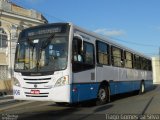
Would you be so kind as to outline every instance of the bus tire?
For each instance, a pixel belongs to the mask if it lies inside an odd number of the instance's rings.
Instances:
[[[64,106],[68,104],[64,102],[56,102],[56,105],[60,106]]]
[[[103,85],[101,85],[98,91],[97,99],[96,104],[97,105],[102,105],[110,101],[110,97],[109,92],[110,94],[109,90],[109,86]]]
[[[145,82],[143,80],[140,85],[139,95],[140,94],[144,94],[145,92]]]

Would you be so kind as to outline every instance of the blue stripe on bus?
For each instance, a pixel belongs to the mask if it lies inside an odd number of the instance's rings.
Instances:
[[[148,89],[152,88],[153,86],[152,87],[153,83],[153,80],[146,80],[145,83],[145,88]]]
[[[112,95],[124,93],[133,91],[141,89],[140,88],[141,81],[120,81],[118,82],[110,82],[110,89],[111,93],[110,94]],[[150,88],[151,86],[152,88],[153,82],[152,80],[151,80],[145,80],[145,88],[146,90]]]
[[[90,83],[92,84],[76,84],[72,85],[72,102],[79,102],[87,100],[94,99],[97,97],[98,87],[99,89],[99,83],[94,84]]]
[[[77,84],[72,84],[71,89],[72,87],[71,91],[72,89],[71,93],[71,97],[72,103],[76,102],[80,102],[83,101],[97,98],[97,95],[100,83],[85,83],[87,84],[83,83],[82,84],[80,83],[75,83]],[[110,94],[112,95],[124,93],[133,91],[141,89],[140,88],[141,81],[121,81],[117,82],[117,81],[115,82],[113,81],[109,83],[110,85]],[[148,89],[153,83],[153,81],[151,80],[145,80],[145,89]]]
[[[139,90],[140,89],[140,85],[141,81],[122,81],[118,82],[110,82],[110,89],[111,93],[110,94],[112,95],[124,93],[136,90]]]

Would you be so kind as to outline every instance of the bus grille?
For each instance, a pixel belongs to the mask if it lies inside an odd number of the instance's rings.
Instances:
[[[32,94],[28,92],[25,92],[27,98],[28,97],[48,97],[48,94],[50,93],[42,93],[36,94]]]
[[[42,80],[51,80],[51,78],[44,78],[36,79],[24,78],[24,80],[32,81],[39,80],[37,81]]]
[[[47,83],[52,79],[50,78],[44,78],[36,79],[24,78],[25,82],[28,84],[42,84]]]

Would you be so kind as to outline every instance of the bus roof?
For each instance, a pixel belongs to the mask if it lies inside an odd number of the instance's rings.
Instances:
[[[38,26],[34,26],[23,30],[23,31],[30,30],[37,28],[39,28],[48,26],[53,25],[69,25],[73,27],[73,29],[76,29],[86,34],[95,38],[99,40],[101,40],[108,43],[109,44],[114,45],[114,46],[122,49],[137,55],[151,60],[151,57],[149,57],[141,53],[127,47],[122,45],[123,44],[120,44],[112,40],[110,40],[112,39],[106,36],[102,35],[101,35],[97,33],[93,32],[89,30],[87,30],[78,26],[73,24],[74,23],[68,22],[60,22],[56,23],[52,23],[44,24]]]
[[[68,23],[74,27],[72,28],[74,28],[89,35],[98,39],[99,40],[101,40],[108,43],[109,44],[113,45],[114,46],[122,49],[137,55],[141,57],[147,58],[147,59],[151,60],[151,57],[145,55],[141,53],[127,47],[114,41],[113,40],[115,39],[111,40],[112,39],[104,35],[101,35],[99,34],[85,29],[71,23]]]

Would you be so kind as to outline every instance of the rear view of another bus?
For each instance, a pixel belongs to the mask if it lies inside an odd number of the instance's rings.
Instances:
[[[57,23],[53,24],[49,24],[36,27],[29,28],[22,31],[19,37],[18,43],[17,44],[15,57],[14,76],[14,82],[13,89],[14,99],[21,100],[34,100],[51,101],[66,102],[70,102],[70,85],[69,87],[70,80],[69,82],[70,67],[68,67],[70,62],[68,61],[69,57],[68,53],[69,45],[69,35],[70,25],[67,23]]]

